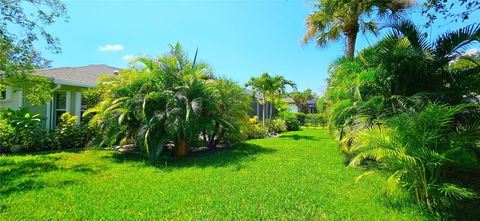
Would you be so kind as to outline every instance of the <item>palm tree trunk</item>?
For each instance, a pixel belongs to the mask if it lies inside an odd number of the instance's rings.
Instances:
[[[266,109],[267,102],[266,97],[266,96],[264,93],[263,98],[263,106],[262,110],[263,108],[262,112],[263,110],[262,117],[262,125],[265,126]]]
[[[355,49],[356,41],[357,36],[359,29],[358,19],[357,19],[354,21],[349,25],[346,26],[348,27],[344,32],[344,33],[347,38],[347,52],[346,56],[349,58],[354,58]]]
[[[180,139],[177,143],[178,146],[177,149],[178,152],[177,153],[178,156],[182,157],[187,155],[188,142],[187,139],[181,138],[183,139]]]
[[[347,52],[346,56],[349,58],[353,58],[354,57],[355,49],[356,40],[357,36],[357,32],[353,33],[349,33],[347,36],[348,40],[347,47]]]

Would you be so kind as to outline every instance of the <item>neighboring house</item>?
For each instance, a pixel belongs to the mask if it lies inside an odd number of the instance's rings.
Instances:
[[[291,98],[284,98],[284,99],[287,104],[287,108],[290,112],[297,113],[299,112],[299,108],[298,107],[295,103],[295,101]],[[314,99],[310,100],[308,100],[308,113],[317,113],[316,100]]]
[[[252,110],[249,114],[251,117],[256,116],[258,116],[258,120],[261,121],[263,117],[263,109],[266,105],[267,111],[266,115],[267,119],[269,115],[269,111],[272,105],[270,102],[265,105],[261,104],[258,100],[263,100],[262,99],[261,95],[256,94],[253,98],[252,105]],[[287,104],[287,110],[290,112],[294,113],[298,113],[299,109],[292,98],[286,97],[288,98],[284,98],[284,100]],[[316,101],[317,100],[313,99],[308,101],[308,113],[317,113]],[[249,94],[254,94],[250,90],[246,89],[246,93]]]
[[[5,90],[0,93],[0,108],[9,108],[15,110],[22,108],[28,107],[31,114],[39,114],[43,117],[42,126],[48,129],[53,129],[57,125],[59,118],[63,113],[68,112],[79,118],[78,123],[80,123],[81,114],[85,111],[85,107],[82,103],[82,91],[86,89],[95,87],[100,76],[110,74],[117,74],[121,69],[105,65],[91,65],[80,67],[69,67],[42,69],[36,70],[34,74],[46,77],[53,80],[56,85],[53,91],[53,99],[46,104],[35,106],[30,105],[28,101],[24,99],[22,90],[15,90],[11,87],[7,86]]]
[[[261,95],[257,94],[256,94],[253,96],[253,92],[247,89],[245,89],[245,90],[247,94],[251,94],[253,97],[252,102],[252,109],[250,113],[249,114],[250,117],[257,116],[259,121],[262,121],[263,117],[263,109],[265,105],[266,107],[266,117],[267,119],[270,115],[269,111],[272,106],[272,103],[268,102],[267,104],[261,104],[260,101],[261,100],[263,99]]]

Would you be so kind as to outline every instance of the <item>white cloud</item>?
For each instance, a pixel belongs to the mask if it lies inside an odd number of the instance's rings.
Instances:
[[[100,46],[99,49],[100,51],[105,52],[114,52],[123,50],[125,48],[122,45],[118,44],[113,45],[111,44],[105,44],[107,45]]]
[[[134,55],[128,54],[124,56],[123,55],[122,59],[129,62],[135,59],[136,57]]]

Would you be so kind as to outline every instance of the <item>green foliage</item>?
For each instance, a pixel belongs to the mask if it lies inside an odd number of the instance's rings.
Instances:
[[[34,115],[29,114],[26,108],[15,111],[11,110],[2,110],[0,113],[0,118],[2,125],[6,130],[0,134],[0,137],[2,145],[1,149],[8,152],[11,147],[15,146],[19,146],[19,151],[29,151],[36,150],[43,147],[48,140],[47,131],[40,128],[40,123],[42,118],[38,114]]]
[[[434,24],[434,23],[439,17],[443,17],[446,22],[451,23],[460,21],[463,22],[469,19],[471,14],[474,13],[480,9],[480,0],[463,0],[459,1],[445,0],[440,1],[438,0],[426,0],[422,5],[422,14],[428,18],[426,25],[428,27]]]
[[[13,126],[6,120],[8,119],[0,118],[0,153],[8,152],[8,149],[14,144],[15,130]]]
[[[299,113],[295,113],[296,116],[301,126],[304,126],[306,122],[306,114],[302,112],[297,112]]]
[[[233,81],[226,79],[216,79],[208,65],[189,60],[186,53],[178,43],[171,46],[170,52],[155,58],[141,58],[135,61],[135,65],[142,68],[121,71],[119,76],[104,79],[97,90],[103,95],[97,105],[86,112],[84,116],[92,116],[91,125],[97,127],[99,131],[103,131],[102,137],[96,139],[99,146],[110,146],[118,144],[134,144],[141,150],[154,157],[158,157],[163,154],[163,147],[170,142],[174,142],[177,155],[182,156],[187,154],[192,144],[205,143],[210,147],[215,147],[220,143],[229,143],[238,140],[237,135],[251,105],[249,97],[241,87]]]
[[[15,90],[22,90],[24,98],[28,101],[34,106],[44,104],[52,99],[52,91],[55,85],[51,79],[48,79],[42,76],[35,75],[28,73],[24,74],[18,74],[12,75],[0,76],[0,84],[9,85]]]
[[[305,21],[307,27],[307,31],[304,37],[304,43],[308,43],[312,39],[318,46],[325,47],[328,43],[335,42],[345,37],[348,39],[346,54],[347,57],[352,58],[354,57],[355,44],[358,32],[364,33],[369,32],[373,33],[374,35],[378,34],[377,20],[386,18],[395,19],[399,17],[404,11],[414,5],[414,1],[407,0],[395,1],[382,1],[360,0],[355,1],[333,0],[318,0],[315,5],[316,11],[307,17]]]
[[[282,104],[279,100],[284,98],[286,94],[286,87],[289,86],[295,89],[296,85],[293,81],[285,79],[283,76],[271,76],[267,73],[263,73],[260,77],[253,77],[246,83],[246,87],[251,88],[255,94],[260,94],[262,97],[262,99],[258,101],[262,104],[272,103],[273,104],[277,103]],[[262,123],[264,126],[268,115],[268,120],[272,120],[274,116],[273,108],[269,105],[270,108],[267,111],[267,108],[263,108],[262,119]]]
[[[92,135],[91,134],[91,129],[87,126],[81,126],[77,125],[78,117],[74,116],[67,112],[61,115],[59,124],[57,126],[53,134],[53,140],[57,148],[84,148]]]
[[[356,133],[352,138],[350,151],[355,157],[350,161],[350,166],[358,166],[365,160],[373,159],[381,162],[389,169],[391,176],[386,186],[386,193],[391,194],[399,187],[405,187],[413,191],[419,202],[425,202],[429,207],[436,206],[444,206],[456,199],[471,198],[475,196],[474,192],[455,184],[455,180],[447,179],[459,171],[474,168],[480,168],[474,149],[480,139],[480,123],[474,123],[470,126],[459,126],[454,121],[454,116],[464,109],[467,105],[451,106],[429,104],[424,110],[417,112],[408,112],[397,115],[387,120],[384,125],[375,127]]]
[[[324,126],[325,124],[325,120],[322,114],[306,114],[305,117],[306,117],[305,121],[305,125],[308,126],[313,127],[317,127]]]
[[[280,133],[286,132],[287,130],[287,125],[285,121],[285,120],[277,118],[278,119],[273,119],[272,121],[268,123],[268,128],[269,128],[271,132]]]
[[[300,130],[300,122],[297,118],[296,114],[295,113],[287,112],[281,112],[283,113],[279,113],[279,118],[284,120],[286,124],[287,128],[287,131],[296,131]]]
[[[477,158],[478,139],[475,135],[478,127],[478,107],[464,108],[465,103],[471,103],[480,93],[480,67],[471,56],[466,54],[465,49],[479,41],[480,26],[470,26],[441,35],[433,42],[429,42],[419,28],[407,21],[390,24],[393,31],[375,45],[360,52],[356,58],[340,58],[329,69],[330,75],[326,93],[318,102],[318,106],[325,118],[328,130],[341,142],[341,149],[351,158],[350,165],[355,166],[374,162],[378,169],[391,174],[385,185],[386,193],[390,195],[405,187],[415,194],[419,203],[427,205],[430,209],[443,208],[454,205],[456,199],[474,195],[459,180],[463,179],[460,171],[472,172],[478,167]],[[432,100],[437,105],[431,105]]]
[[[261,124],[258,124],[258,116],[253,116],[255,117],[250,118],[241,128],[240,134],[243,139],[258,139],[265,138],[267,135],[267,128]]]
[[[314,99],[315,97],[312,93],[311,89],[307,89],[306,91],[300,92],[296,91],[289,94],[289,97],[293,99],[296,105],[301,113],[308,113],[308,101]]]

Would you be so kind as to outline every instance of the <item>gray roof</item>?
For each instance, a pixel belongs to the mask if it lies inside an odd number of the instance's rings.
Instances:
[[[101,64],[102,65],[91,65],[79,67],[63,67],[57,68],[39,69],[35,70],[35,74],[50,78],[59,83],[69,85],[77,86],[94,87],[99,79],[100,76],[107,74],[115,74],[113,73],[122,69],[113,67]]]

